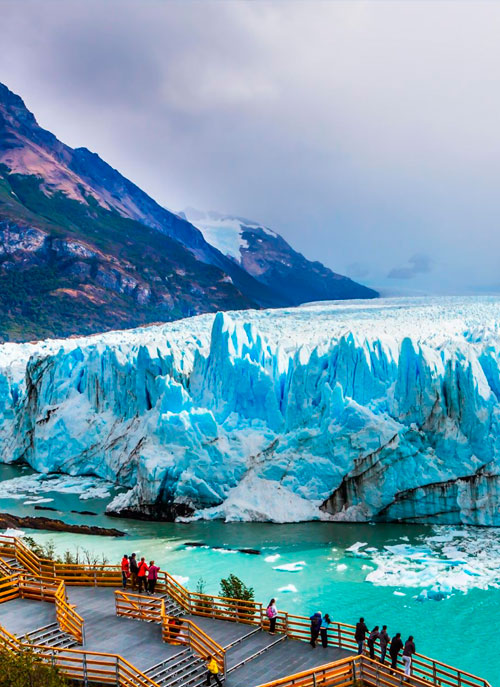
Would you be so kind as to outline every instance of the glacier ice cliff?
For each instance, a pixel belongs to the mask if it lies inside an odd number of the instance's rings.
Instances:
[[[4,462],[25,461],[38,471],[97,476],[129,488],[110,503],[110,511],[162,518],[217,518],[284,522],[311,519],[397,521],[500,525],[500,297],[390,299],[371,302],[324,303],[282,310],[248,311],[204,315],[172,323],[75,339],[0,346],[0,455]]]

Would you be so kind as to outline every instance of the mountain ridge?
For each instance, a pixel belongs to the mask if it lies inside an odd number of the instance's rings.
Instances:
[[[298,299],[268,280],[260,278],[206,240],[202,231],[186,219],[164,208],[95,153],[84,147],[71,148],[40,126],[21,98],[0,83],[0,340],[23,340],[48,336],[68,336],[169,320],[210,311],[295,305]]]

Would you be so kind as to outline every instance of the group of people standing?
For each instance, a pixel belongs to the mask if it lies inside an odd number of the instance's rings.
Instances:
[[[150,561],[149,566],[146,562],[144,556],[137,562],[136,554],[134,552],[129,556],[124,554],[121,562],[122,582],[123,589],[126,589],[128,581],[130,580],[132,591],[138,590],[139,593],[154,594],[158,578],[159,566],[156,566],[154,561]]]
[[[391,639],[387,631],[387,626],[383,625],[380,631],[378,624],[370,632],[362,616],[356,625],[355,634],[355,640],[358,646],[358,653],[363,654],[365,640],[368,634],[367,643],[371,660],[375,660],[375,643],[378,639],[380,647],[380,662],[385,663],[386,652],[388,648],[391,659],[391,668],[396,670],[400,651],[403,649],[402,659],[404,666],[404,672],[408,677],[411,673],[412,656],[416,651],[413,635],[410,635],[404,645],[399,632]]]

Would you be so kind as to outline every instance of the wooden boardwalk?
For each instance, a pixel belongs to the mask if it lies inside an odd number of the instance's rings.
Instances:
[[[181,618],[191,619],[205,632],[226,650],[227,668],[228,672],[225,683],[229,687],[250,687],[316,666],[331,662],[352,654],[344,650],[333,647],[324,649],[320,646],[314,649],[306,643],[286,638],[282,635],[273,635],[245,624],[186,615]],[[183,647],[167,644],[162,639],[161,626],[155,623],[116,616],[114,588],[68,587],[69,602],[76,605],[78,613],[85,619],[85,636],[82,648],[95,652],[119,654],[144,673],[160,662],[181,653]],[[0,605],[0,624],[11,633],[20,637],[56,621],[54,604],[17,598]],[[252,660],[247,660],[263,649],[268,649]],[[239,666],[245,660],[249,661]]]
[[[421,687],[427,684],[439,687],[491,687],[487,680],[420,654],[413,654],[410,677],[402,674],[400,661],[397,670],[392,670],[378,658],[380,649],[375,645],[375,659],[370,659],[365,652],[358,656],[353,627],[334,620],[327,630],[328,647],[309,645],[310,620],[306,617],[280,611],[275,636],[268,633],[269,622],[265,608],[260,602],[212,596],[188,590],[167,572],[160,571],[156,597],[121,591],[121,574],[119,566],[67,564],[39,558],[17,538],[0,535],[0,647],[17,653],[28,647],[36,651],[40,660],[56,663],[67,676],[89,685],[93,682],[121,687],[202,687],[206,677],[205,659],[212,656],[227,687],[352,687]]]

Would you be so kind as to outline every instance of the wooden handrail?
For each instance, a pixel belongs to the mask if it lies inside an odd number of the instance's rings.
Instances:
[[[84,636],[84,623],[83,619],[75,610],[73,606],[68,603],[64,581],[61,580],[55,595],[56,616],[60,630],[73,636],[79,644],[83,644]]]
[[[339,684],[354,685],[356,681],[361,677],[361,666],[362,657],[356,656],[343,659],[311,669],[307,670],[269,682],[259,685],[259,687],[310,687],[318,685],[325,687]]]
[[[184,618],[180,619],[169,616],[166,614],[163,606],[162,623],[162,633],[164,641],[171,644],[184,644],[197,654],[204,660],[211,656],[215,659],[222,674],[226,675],[226,664],[225,649],[221,646],[192,621]],[[187,629],[187,634],[183,631]]]
[[[160,687],[157,683],[135,667],[120,655],[40,645],[20,641],[0,626],[0,642],[12,651],[35,650],[37,658],[53,665],[57,665],[63,674],[71,679],[82,680],[86,683],[92,682],[101,683],[110,683],[124,687]]]

